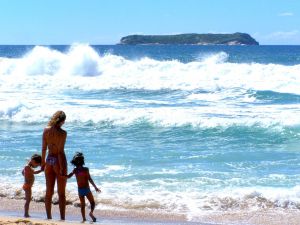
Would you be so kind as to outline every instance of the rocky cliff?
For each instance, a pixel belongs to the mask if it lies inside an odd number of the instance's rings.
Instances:
[[[260,45],[257,41],[248,34],[244,33],[222,34],[196,34],[193,33],[189,34],[165,35],[132,35],[126,36],[121,38],[120,44],[137,45],[142,44],[182,44],[205,45]]]

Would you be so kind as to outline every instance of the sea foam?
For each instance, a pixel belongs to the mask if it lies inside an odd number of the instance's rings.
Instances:
[[[0,62],[0,69],[1,89],[7,85],[30,86],[33,88],[42,87],[54,87],[66,89],[78,88],[85,90],[98,90],[114,88],[142,89],[151,90],[167,89],[180,90],[189,90],[198,89],[211,91],[237,88],[259,90],[269,90],[278,92],[299,94],[299,81],[300,65],[288,66],[274,64],[242,63],[230,63],[226,61],[228,57],[227,53],[221,52],[203,57],[197,61],[187,63],[183,63],[176,60],[166,61],[160,61],[148,58],[142,58],[135,60],[126,59],[120,56],[110,54],[102,55],[98,54],[91,46],[79,44],[71,46],[69,50],[63,53],[46,47],[37,46],[21,58],[3,58]],[[26,80],[16,80],[16,77],[21,77],[26,76]],[[9,83],[10,78],[17,82],[13,84]],[[33,79],[32,76],[38,76]]]
[[[47,47],[37,46],[21,58],[1,58],[0,65],[0,84],[1,96],[0,119],[21,122],[46,122],[53,111],[62,108],[67,112],[69,122],[100,123],[116,125],[130,125],[145,122],[149,124],[163,126],[183,126],[190,125],[200,127],[262,126],[267,128],[271,127],[298,126],[300,122],[296,115],[300,111],[294,104],[300,91],[300,65],[289,66],[274,64],[242,63],[231,63],[227,61],[228,53],[222,52],[202,56],[195,61],[184,63],[177,60],[156,60],[146,57],[134,60],[127,59],[121,56],[110,54],[100,54],[89,45],[78,44],[71,46],[65,53]],[[268,91],[275,94],[292,93],[287,98],[295,99],[289,104],[265,104],[273,98],[261,99],[258,95],[259,91]],[[143,99],[144,95],[156,97]],[[102,99],[108,96],[115,96],[111,98]],[[256,105],[251,110],[247,108]]]
[[[300,191],[300,187],[296,186],[291,188],[257,187],[228,187],[222,190],[215,188],[209,190],[197,191],[192,183],[184,184],[169,179],[165,182],[157,180],[153,180],[151,184],[147,181],[113,182],[102,182],[101,186],[102,192],[100,195],[93,193],[98,209],[124,212],[133,210],[137,212],[174,213],[185,215],[190,221],[197,221],[198,217],[209,213],[229,211],[268,209],[300,209],[300,200],[299,195]],[[11,183],[5,182],[0,185],[0,196],[15,199],[24,199],[24,193],[21,188],[22,184],[18,182]],[[79,204],[75,182],[69,180],[66,195],[68,204],[78,206]],[[45,194],[45,187],[43,183],[38,180],[33,187],[33,201],[43,202]],[[56,191],[53,200],[54,204],[58,202],[58,197]],[[183,188],[173,190],[179,184]]]

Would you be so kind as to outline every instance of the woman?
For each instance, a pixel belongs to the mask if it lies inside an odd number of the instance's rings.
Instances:
[[[52,197],[54,192],[54,186],[57,179],[57,189],[59,200],[59,205],[61,220],[65,220],[66,196],[65,198],[66,178],[61,175],[67,175],[67,164],[66,157],[64,152],[64,148],[67,135],[67,132],[60,127],[64,124],[66,117],[65,113],[62,111],[57,111],[52,117],[48,123],[48,126],[44,130],[43,134],[42,147],[42,168],[45,172],[46,184],[46,189],[45,204],[47,216],[48,219],[52,219],[51,208],[52,201]],[[47,150],[48,148],[48,155],[45,161],[45,159]]]

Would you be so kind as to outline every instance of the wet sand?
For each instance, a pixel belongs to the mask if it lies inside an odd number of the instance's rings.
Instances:
[[[66,224],[64,225],[70,224],[77,225],[81,224],[82,225],[82,223],[75,223],[56,221],[48,221],[40,219],[32,218],[28,219],[24,218],[20,218],[9,216],[11,217],[5,216],[0,216],[0,224],[3,225],[43,225],[59,225]]]
[[[203,224],[199,223],[188,222],[184,215],[172,214],[155,213],[147,212],[125,211],[99,210],[95,209],[94,214],[97,219],[96,224],[111,225],[115,225],[120,224],[125,225],[129,224],[134,225],[142,224],[147,225],[162,225],[166,224],[175,225],[185,225]],[[43,224],[60,224],[63,222],[59,221],[59,212],[58,205],[53,205],[52,208],[53,216],[53,220],[50,221],[46,219],[44,204],[43,202],[36,202],[32,201],[30,205],[30,210],[29,212],[31,216],[29,219],[23,218],[23,210],[24,200],[16,199],[12,199],[4,197],[0,197],[0,221],[0,225],[9,219],[11,222],[15,221],[19,219],[31,220],[33,222],[37,220],[36,224],[43,220]],[[67,205],[66,212],[66,222],[74,224],[81,224],[81,216],[79,207],[75,207],[71,205]],[[86,207],[87,224],[91,223],[91,220],[88,216],[89,209]]]
[[[300,225],[300,210],[294,209],[296,210],[288,209],[281,209],[278,208],[274,209],[262,209],[254,211],[246,210],[236,212],[232,212],[214,213],[210,215],[202,216],[200,221],[211,221],[217,224],[223,224],[246,225]]]
[[[115,225],[119,224],[124,225],[139,225],[137,224],[147,225],[222,225],[300,225],[300,210],[284,209],[280,209],[269,209],[253,211],[253,210],[214,212],[205,212],[197,217],[197,222],[189,222],[185,215],[169,214],[150,212],[122,211],[104,210],[95,210],[95,216],[98,218],[96,224],[111,225]],[[0,225],[5,224],[16,224],[37,225],[44,224],[48,225],[75,224],[82,224],[81,219],[80,208],[68,205],[66,209],[66,222],[59,221],[59,214],[58,205],[53,205],[52,211],[53,213],[53,220],[46,220],[45,210],[43,202],[32,202],[30,208],[30,213],[32,217],[28,219],[23,217],[23,210],[24,200],[16,199],[12,199],[4,197],[0,197]],[[88,216],[88,209],[86,209],[87,220],[86,224],[90,224],[91,220]]]

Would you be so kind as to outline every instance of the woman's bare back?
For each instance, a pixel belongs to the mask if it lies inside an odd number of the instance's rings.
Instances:
[[[48,149],[48,155],[58,155],[62,153],[64,153],[64,147],[66,139],[66,131],[65,131],[58,127],[52,126],[54,127],[46,127],[44,130],[44,134],[43,136],[47,145]]]
[[[53,126],[51,127],[47,127],[44,129],[43,138],[42,156],[42,160],[44,160],[47,151],[48,149],[48,153],[47,162],[48,164],[53,166],[56,173],[63,173],[63,174],[67,173],[67,163],[65,154],[64,149],[64,147],[67,135],[67,132],[57,126]],[[43,165],[45,165],[45,160],[44,163]]]

